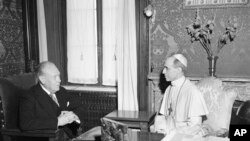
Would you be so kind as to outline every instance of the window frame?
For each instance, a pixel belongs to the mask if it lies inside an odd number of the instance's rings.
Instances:
[[[102,24],[103,20],[102,9],[103,11],[102,4],[102,0],[96,0],[96,5],[97,17],[96,15],[97,19],[97,48],[98,64],[98,83],[96,84],[90,84],[93,85],[97,85],[104,86],[102,85],[103,79],[102,81],[103,69],[103,61],[102,63],[103,57],[103,37],[102,39],[103,35],[103,28]],[[88,83],[87,85],[89,85]]]
[[[66,80],[66,85],[89,86],[107,87],[116,87],[118,86],[103,85],[103,24],[102,26],[103,20],[103,5],[102,7],[103,1],[101,0],[96,0],[96,11],[97,33],[97,49],[98,71],[98,80],[97,78],[98,83],[94,84],[86,84],[74,83],[68,82],[68,72],[66,68],[65,72]],[[66,61],[65,61],[66,63],[68,62]]]

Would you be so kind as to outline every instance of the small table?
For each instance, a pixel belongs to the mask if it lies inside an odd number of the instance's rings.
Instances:
[[[122,122],[128,125],[129,128],[139,129],[143,132],[148,132],[149,130],[150,123],[152,122],[152,118],[155,113],[154,112],[142,111],[128,111],[120,110],[116,110],[110,113],[105,116],[107,118],[121,122]]]

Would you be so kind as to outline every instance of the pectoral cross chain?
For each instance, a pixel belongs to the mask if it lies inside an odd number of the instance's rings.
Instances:
[[[170,104],[170,107],[168,109],[169,115],[172,113],[173,109],[172,108],[172,104]]]

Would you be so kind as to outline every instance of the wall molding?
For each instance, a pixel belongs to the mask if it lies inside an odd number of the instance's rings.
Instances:
[[[183,7],[184,9],[188,9],[205,8],[220,8],[237,7],[250,7],[249,0],[184,0],[183,3]]]
[[[73,91],[88,91],[103,92],[117,92],[117,87],[108,87],[92,86],[87,86],[71,85],[62,85],[65,89]]]
[[[236,100],[243,101],[250,100],[250,79],[236,78],[220,78],[218,79],[222,80],[222,85],[223,85],[225,89],[232,89],[236,90],[237,94]],[[149,100],[149,104],[151,108],[150,110],[153,111],[155,111],[159,109],[159,104],[162,98],[164,93],[160,88],[159,86],[160,82],[160,74],[152,73],[148,75],[149,90],[149,94],[148,96]],[[192,82],[197,83],[200,79],[201,81],[202,77],[195,77],[197,78],[192,77],[188,77]]]

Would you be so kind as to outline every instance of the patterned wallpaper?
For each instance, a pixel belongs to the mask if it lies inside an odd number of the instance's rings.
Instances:
[[[17,74],[24,72],[25,67],[24,54],[23,30],[22,9],[22,0],[0,0],[0,76],[6,76],[10,75]]]
[[[150,23],[150,73],[160,73],[163,67],[164,61],[166,57],[174,53],[183,53],[187,57],[189,64],[187,75],[191,77],[201,77],[208,76],[208,61],[206,52],[198,42],[191,43],[190,38],[186,31],[185,27],[194,22],[197,8],[188,9],[183,7],[183,0],[151,0],[156,12],[155,17],[151,18]],[[199,8],[199,15],[202,21],[206,22],[211,19],[215,18],[215,26],[212,38],[212,48],[215,49],[219,35],[221,35],[227,25],[229,20],[237,24],[237,35],[234,41],[226,45],[221,51],[218,56],[216,74],[219,77],[227,77],[250,78],[250,15],[249,0],[247,6],[229,7],[229,6],[210,8]]]

